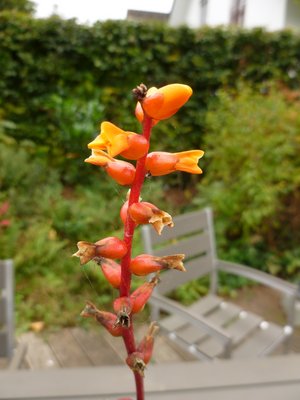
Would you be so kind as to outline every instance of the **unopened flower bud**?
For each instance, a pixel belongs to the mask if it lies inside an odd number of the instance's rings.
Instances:
[[[104,275],[109,283],[115,288],[119,288],[121,280],[121,265],[114,261],[110,259],[99,257],[94,258],[94,259],[101,268]]]
[[[128,297],[120,297],[116,299],[115,300],[113,306],[115,311],[117,314],[117,318],[116,325],[120,325],[125,328],[129,328],[130,326],[131,321],[130,316],[132,308],[132,304],[130,298]]]
[[[115,259],[122,258],[127,252],[127,246],[123,241],[116,237],[108,237],[93,243],[83,241],[77,242],[78,250],[73,256],[79,257],[82,265],[95,258],[96,257],[101,257]]]
[[[129,367],[130,367],[132,371],[137,372],[140,376],[144,377],[144,371],[146,367],[146,365],[144,361],[143,360],[143,354],[138,352],[133,352],[126,358],[126,362]]]
[[[147,364],[148,364],[152,356],[153,349],[154,345],[154,337],[158,330],[159,329],[157,325],[156,326],[154,321],[150,325],[147,333],[143,338],[139,344],[137,348],[137,352],[140,352],[143,356],[143,361]]]
[[[95,305],[88,301],[84,309],[81,313],[81,316],[86,318],[91,317],[92,317],[106,329],[112,336],[121,336],[122,334],[122,328],[121,326],[116,324],[117,318],[118,317],[114,314],[109,312],[103,311],[98,310]]]
[[[146,282],[139,287],[130,295],[130,299],[132,303],[132,313],[137,313],[143,310],[144,307],[151,295],[155,286],[156,286],[159,281],[158,276],[154,276],[149,282]]]
[[[154,87],[150,88],[147,92],[145,96],[139,100],[143,110],[148,116],[156,120],[161,120],[169,118],[177,112],[188,100],[192,94],[192,90],[189,86],[181,84],[170,84],[165,86],[158,89]]]
[[[185,272],[186,271],[182,262],[185,256],[184,254],[178,254],[167,256],[159,257],[147,254],[141,254],[131,260],[130,267],[131,272],[136,275],[140,276],[144,276],[149,274],[155,272],[168,269],[174,269]]]
[[[177,153],[159,152],[152,152],[147,155],[146,164],[146,170],[153,176],[158,176],[165,175],[171,173],[175,171],[181,171],[190,173],[195,174],[201,174],[202,170],[198,166],[198,160],[203,156],[204,152],[201,150],[191,150]]]
[[[135,176],[135,167],[127,161],[117,160],[111,157],[106,153],[100,150],[92,150],[92,155],[85,160],[85,162],[100,166],[104,168],[108,174],[110,176],[118,183],[121,185],[130,185],[133,183]]]

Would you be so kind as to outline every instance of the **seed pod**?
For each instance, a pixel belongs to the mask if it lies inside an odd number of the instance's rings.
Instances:
[[[117,314],[117,318],[116,325],[119,325],[125,328],[129,328],[131,323],[131,319],[130,316],[132,308],[132,304],[130,298],[125,296],[123,297],[116,298],[113,305],[114,309]]]
[[[121,280],[121,265],[114,261],[110,259],[99,257],[97,257],[93,259],[101,268],[104,275],[109,283],[115,288],[119,288]]]
[[[158,276],[154,276],[149,282],[146,282],[139,287],[130,295],[130,299],[132,303],[132,314],[137,313],[143,310],[144,307],[151,295],[155,286],[156,286],[159,281]]]
[[[159,329],[157,325],[156,326],[154,321],[150,325],[147,333],[143,338],[139,344],[137,348],[137,352],[140,352],[143,356],[143,361],[147,364],[148,364],[152,356],[153,349],[154,345],[154,337],[158,330]]]
[[[173,227],[174,225],[171,215],[164,211],[160,209],[151,203],[147,202],[137,202],[132,204],[129,208],[129,214],[132,220],[137,224],[151,224],[159,235],[161,234],[164,226]],[[122,207],[120,213],[121,220],[125,223],[127,218],[128,204],[127,200]]]
[[[97,248],[97,252],[99,256],[107,258],[116,259],[122,258],[127,252],[127,247],[125,243],[120,239],[116,237],[108,237],[103,239],[96,242],[95,244]]]
[[[123,241],[116,237],[108,237],[93,243],[82,241],[77,243],[78,248],[77,252],[72,255],[78,257],[79,257],[82,265],[95,258],[96,257],[101,257],[115,259],[122,258],[127,252],[127,246]]]
[[[113,336],[121,336],[122,334],[122,328],[120,325],[116,325],[117,317],[115,314],[109,312],[103,311],[98,310],[95,305],[88,301],[84,309],[81,313],[81,316],[86,318],[91,317],[92,317],[99,323]]]
[[[139,276],[144,276],[149,274],[155,272],[168,269],[174,269],[185,272],[186,271],[182,262],[185,256],[184,254],[177,254],[168,256],[158,257],[151,255],[146,254],[142,254],[131,260],[130,267],[131,272]]]
[[[146,367],[146,365],[144,361],[143,360],[143,354],[138,352],[133,352],[126,358],[126,362],[129,367],[130,367],[132,371],[137,372],[140,376],[144,377],[144,371]]]

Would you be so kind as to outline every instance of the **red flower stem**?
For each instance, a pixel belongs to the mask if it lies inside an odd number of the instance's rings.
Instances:
[[[130,295],[131,281],[131,274],[129,266],[130,266],[132,247],[132,243],[135,229],[135,225],[134,221],[130,217],[128,212],[127,215],[124,231],[124,241],[126,244],[128,250],[121,263],[121,282],[119,291],[120,297],[124,296],[127,297]],[[139,201],[140,195],[146,172],[145,165],[147,154],[139,159],[136,164],[136,169],[135,178],[131,188],[128,203],[128,210],[130,205]],[[128,355],[137,350],[134,337],[133,324],[131,323],[129,329],[123,329],[123,339]],[[136,372],[134,372],[136,387],[137,400],[144,400],[144,391],[143,378]],[[152,119],[145,115],[143,125],[143,130],[142,134],[149,142],[150,140],[152,124]]]

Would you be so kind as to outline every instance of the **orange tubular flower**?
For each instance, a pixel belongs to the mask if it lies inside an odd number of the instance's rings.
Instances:
[[[154,272],[157,272],[161,270],[170,269],[174,269],[185,272],[186,271],[182,262],[184,258],[184,254],[177,254],[168,256],[158,257],[146,254],[142,254],[131,260],[130,267],[131,272],[139,276],[144,276]]]
[[[103,122],[101,125],[101,130],[100,135],[97,136],[95,140],[88,144],[88,148],[95,150],[106,150],[111,157],[115,157],[116,155],[120,154],[126,158],[133,160],[136,160],[144,156],[147,152],[149,148],[149,144],[146,138],[138,134],[131,132],[124,131],[113,124],[109,122]]]
[[[158,284],[159,280],[157,276],[156,276],[149,281],[150,282],[146,282],[139,287],[130,295],[130,299],[132,304],[132,314],[137,313],[143,310],[144,307],[151,295],[155,286]]]
[[[96,257],[103,257],[107,258],[114,259],[122,258],[127,252],[127,246],[123,241],[116,237],[108,237],[93,243],[83,241],[77,242],[78,251],[72,255],[80,258],[80,262],[82,265],[85,264]]]
[[[121,185],[130,185],[133,183],[135,176],[135,167],[131,164],[125,161],[117,160],[113,158],[103,151],[101,150],[92,150],[92,155],[85,160],[85,162],[93,164],[104,168],[108,174],[110,176],[118,183]]]
[[[131,205],[129,210],[129,214],[133,221],[138,224],[145,224],[150,223],[154,228],[159,235],[160,235],[162,231],[165,226],[173,227],[174,225],[171,215],[160,209],[151,203],[147,202],[139,202]],[[125,224],[127,216],[128,202],[125,202],[121,209],[120,215],[123,222]]]
[[[141,104],[143,111],[150,117],[156,120],[161,120],[169,118],[177,112],[188,100],[192,94],[192,90],[189,86],[181,84],[171,84],[165,86],[158,89],[154,87],[150,88],[147,92],[145,97],[139,100]]]
[[[100,257],[94,259],[101,268],[104,275],[109,283],[115,288],[119,288],[121,281],[121,265],[114,261],[110,259]]]
[[[151,358],[153,350],[154,344],[154,337],[158,330],[159,329],[157,325],[156,326],[154,321],[150,325],[147,333],[144,337],[139,344],[137,348],[137,352],[141,353],[143,356],[143,360],[145,364],[148,364]]]
[[[80,315],[85,318],[92,317],[103,326],[105,327],[108,332],[112,335],[117,337],[122,335],[122,328],[121,326],[116,324],[117,320],[117,316],[116,315],[109,312],[103,311],[98,310],[95,305],[88,301],[84,309],[81,313]]]
[[[159,152],[153,152],[148,154],[146,161],[146,170],[153,176],[158,176],[165,175],[171,173],[175,171],[182,171],[194,174],[201,174],[202,170],[198,166],[198,160],[203,156],[204,152],[201,150],[190,150],[186,151],[177,153]]]

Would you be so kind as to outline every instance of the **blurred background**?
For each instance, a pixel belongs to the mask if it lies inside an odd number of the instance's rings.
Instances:
[[[100,121],[109,120],[125,130],[138,132],[142,130],[134,115],[135,104],[130,92],[141,81],[148,86],[160,86],[175,82],[189,84],[195,91],[190,101],[171,119],[159,123],[153,130],[151,150],[178,151],[200,148],[206,152],[200,164],[205,172],[201,177],[180,173],[146,181],[142,199],[153,202],[174,215],[208,205],[212,206],[215,214],[219,258],[241,262],[294,282],[298,280],[300,268],[300,112],[299,72],[300,68],[300,0],[240,0],[117,1],[104,2],[88,1],[54,1],[0,0],[0,259],[12,258],[15,262],[17,327],[19,331],[26,331],[38,320],[46,328],[77,325],[80,319],[78,315],[86,298],[104,306],[111,301],[112,291],[95,264],[79,267],[79,261],[71,257],[79,240],[95,241],[110,235],[123,236],[119,215],[127,190],[108,179],[102,170],[82,162],[89,154],[87,144],[98,134]],[[208,291],[204,280],[190,284],[189,288],[177,294],[184,302],[189,302]],[[250,283],[240,278],[224,277],[220,291],[234,297],[237,290]],[[134,251],[135,255],[143,250],[137,235]]]

